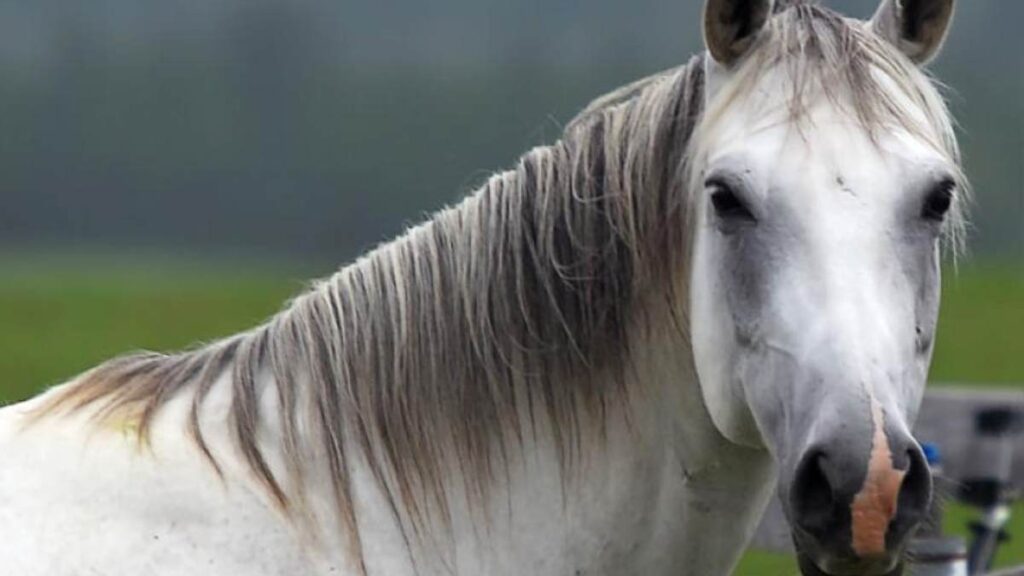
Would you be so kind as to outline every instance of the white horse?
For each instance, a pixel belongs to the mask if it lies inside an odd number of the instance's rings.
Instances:
[[[527,153],[514,170],[493,176],[477,193],[314,286],[264,326],[203,348],[175,355],[142,354],[114,360],[42,396],[0,411],[0,561],[3,573],[18,576],[221,575],[724,575],[733,569],[775,488],[784,502],[805,575],[898,574],[906,541],[930,501],[931,479],[910,431],[926,380],[939,302],[940,244],[961,226],[965,189],[947,110],[921,66],[939,50],[951,19],[953,0],[885,0],[871,22],[846,19],[804,0],[708,0],[705,15],[706,55],[599,99],[569,125],[559,143]]]

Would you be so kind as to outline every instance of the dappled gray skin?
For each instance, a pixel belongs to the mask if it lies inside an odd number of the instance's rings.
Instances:
[[[884,3],[872,22],[839,34],[847,24],[802,5],[772,19],[772,2],[710,2],[706,23],[710,55],[708,114],[695,189],[703,187],[692,273],[692,321],[698,373],[713,419],[730,440],[771,450],[780,470],[778,489],[799,552],[801,569],[806,575],[898,574],[904,545],[930,502],[931,480],[921,452],[910,433],[927,378],[939,304],[939,244],[953,204],[961,178],[950,129],[937,96],[914,102],[915,93],[882,69],[824,76],[818,85],[799,86],[799,76],[842,50],[843,34],[877,33],[902,52],[893,66],[909,68],[928,61],[940,47],[952,14],[952,1]],[[799,18],[813,19],[820,28],[836,27],[837,36],[802,42],[794,53],[819,51],[820,59],[803,62],[764,37],[800,37]],[[887,118],[872,127],[873,111],[863,109],[881,92],[899,103],[904,118]],[[732,108],[716,119],[714,109],[726,100]],[[778,2],[773,9],[785,11],[794,2]],[[834,61],[824,67],[840,69],[845,65]]]

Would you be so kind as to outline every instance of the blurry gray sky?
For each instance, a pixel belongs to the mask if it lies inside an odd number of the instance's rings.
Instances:
[[[99,250],[146,248],[180,253],[213,251],[288,254],[339,262],[400,231],[404,225],[466,193],[489,172],[510,165],[528,146],[557,139],[559,127],[589,100],[620,84],[681,63],[700,48],[699,1],[529,0],[518,2],[491,0],[175,0],[34,0],[0,5],[0,248]],[[960,122],[968,170],[977,188],[972,247],[976,255],[1024,260],[1024,35],[1017,33],[1024,18],[1024,3],[1016,0],[964,0],[948,47],[933,69],[948,86],[951,104]],[[826,4],[863,18],[874,12],[876,0],[825,0]]]

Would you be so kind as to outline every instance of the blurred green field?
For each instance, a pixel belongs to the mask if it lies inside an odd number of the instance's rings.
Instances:
[[[1014,265],[983,265],[961,269],[959,274],[946,273],[939,331],[932,369],[932,381],[963,384],[1024,385],[1024,262]]]
[[[114,355],[136,350],[170,351],[192,346],[254,326],[278,311],[289,298],[302,290],[310,279],[301,273],[251,266],[195,264],[168,261],[145,265],[140,262],[92,258],[43,258],[31,262],[19,259],[0,262],[0,402],[21,400],[48,386],[56,384]]]
[[[110,258],[24,258],[0,257],[0,403],[26,398],[46,386],[58,383],[116,354],[138,349],[175,350],[251,327],[277,312],[289,297],[301,291],[315,271],[240,264],[186,263],[170,260],[151,262]],[[958,275],[947,274],[939,335],[932,374],[932,381],[1007,385],[1024,381],[1024,271],[1024,267],[988,266],[963,269]]]
[[[116,354],[138,349],[175,350],[253,327],[279,310],[287,299],[303,289],[310,277],[310,271],[245,265],[192,264],[170,261],[149,262],[99,258],[0,258],[0,402],[17,401],[64,380]],[[947,272],[939,334],[932,374],[932,381],[1006,386],[1024,382],[1024,268],[990,265],[963,268],[957,276]],[[787,556],[750,552],[736,572],[737,576],[780,576],[796,574],[795,563]],[[1012,531],[1019,539],[1004,549],[1000,563],[1024,563],[1024,508],[1018,507]],[[947,518],[950,528],[963,531],[968,510],[952,505]]]

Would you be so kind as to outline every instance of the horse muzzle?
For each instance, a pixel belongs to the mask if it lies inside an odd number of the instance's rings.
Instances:
[[[902,556],[908,539],[925,515],[930,504],[932,487],[931,475],[920,448],[910,435],[896,428],[883,426],[880,408],[877,404],[870,453],[852,449],[842,436],[812,444],[800,457],[784,494],[802,571],[805,576],[894,576],[902,573]]]

